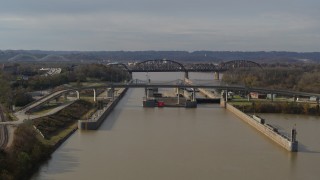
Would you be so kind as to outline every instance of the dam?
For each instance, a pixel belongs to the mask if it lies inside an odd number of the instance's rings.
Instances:
[[[131,179],[136,180],[159,179],[184,179],[188,180],[199,179],[219,179],[223,180],[234,179],[244,180],[249,179],[259,179],[263,180],[276,179],[317,179],[318,175],[320,144],[312,137],[320,136],[320,119],[316,117],[281,115],[277,114],[263,115],[271,123],[288,130],[296,123],[299,131],[299,154],[291,153],[281,147],[262,134],[241,121],[238,117],[215,104],[201,104],[196,108],[142,108],[141,98],[144,94],[144,89],[129,89],[126,94],[97,131],[77,131],[53,154],[51,159],[48,163],[41,167],[39,173],[34,176],[33,180],[52,179],[60,179],[64,180],[71,179]],[[169,77],[155,73],[155,77],[179,79],[179,75],[171,73]],[[202,73],[197,75],[202,77]]]

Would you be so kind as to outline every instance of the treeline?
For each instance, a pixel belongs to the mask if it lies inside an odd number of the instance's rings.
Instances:
[[[68,127],[76,122],[82,116],[90,110],[94,106],[91,103],[83,100],[80,100],[60,111],[56,114],[34,120],[33,122],[29,122],[19,125],[15,131],[14,140],[11,146],[5,151],[0,151],[0,179],[2,180],[29,179],[31,175],[35,172],[40,165],[48,159],[56,147],[56,144],[52,143],[44,143],[44,140],[41,140],[42,137],[37,133],[34,127],[35,126],[41,131],[47,140],[51,140],[52,136],[57,135]]]
[[[105,60],[118,61],[140,61],[154,59],[168,59],[180,61],[191,61],[195,62],[204,61],[218,62],[243,59],[264,62],[301,62],[306,60],[309,61],[320,62],[320,52],[310,52],[302,53],[296,52],[274,51],[269,52],[263,51],[250,52],[232,51],[196,51],[192,52],[184,51],[90,51],[54,51],[20,50],[13,50],[1,51],[0,49],[0,61],[40,61],[79,61],[79,59],[86,61],[101,61]],[[54,58],[45,58],[48,56],[54,56]]]
[[[128,73],[122,70],[114,68],[103,66],[105,65],[93,64],[86,64],[84,65],[80,65],[73,68],[67,68],[60,74],[55,75],[51,76],[42,76],[40,75],[32,77],[28,81],[24,86],[29,88],[33,90],[39,90],[51,88],[64,84],[72,82],[76,82],[81,83],[79,82],[98,81],[103,81],[118,82],[131,79]]]
[[[315,93],[320,93],[320,65],[314,64],[306,65],[280,67],[276,66],[276,67],[267,66],[262,69],[257,68],[247,69],[236,69],[225,72],[222,79],[225,83],[232,84],[238,84],[245,85],[251,87],[261,87],[277,89],[289,90],[306,92]]]
[[[29,179],[33,172],[38,168],[40,163],[43,162],[49,158],[52,151],[52,146],[45,145],[38,140],[37,135],[33,127],[29,124],[20,124],[15,131],[15,137],[10,148],[6,151],[0,151],[0,179],[7,180],[12,180],[19,179],[23,180],[25,179]]]
[[[235,104],[234,106],[240,110],[246,113],[275,113],[294,114],[303,114],[316,115],[320,115],[319,105],[312,105],[309,103],[286,102],[268,102],[262,101],[264,102],[254,101],[256,102],[252,102],[252,104],[248,105],[249,104],[243,105],[239,105]]]
[[[0,103],[7,105],[6,107],[11,107],[12,105],[21,106],[25,105],[32,101],[32,97],[27,92],[39,90],[43,90],[56,87],[60,85],[67,84],[72,82],[76,82],[80,84],[81,82],[94,81],[103,81],[118,82],[130,79],[130,75],[126,72],[120,69],[109,67],[99,64],[82,64],[78,65],[68,64],[50,64],[54,67],[58,67],[62,68],[62,72],[60,74],[50,75],[45,76],[43,71],[38,70],[43,66],[38,64],[28,63],[24,63],[20,64],[15,64],[11,65],[17,70],[10,72],[0,72]]]

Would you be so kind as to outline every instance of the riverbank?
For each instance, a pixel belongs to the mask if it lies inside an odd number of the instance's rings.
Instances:
[[[319,105],[315,104],[296,102],[270,102],[262,101],[242,102],[234,102],[230,101],[229,103],[238,109],[246,113],[274,113],[295,114],[315,115],[319,116],[320,114]]]
[[[53,115],[40,118],[22,124],[17,127],[14,133],[14,139],[10,148],[0,152],[0,179],[8,180],[13,179],[29,179],[33,173],[37,171],[41,164],[47,161],[55,150],[70,136],[77,130],[77,120],[85,116],[95,108],[94,104],[90,102],[82,100],[79,100],[71,105]]]
[[[99,128],[100,126],[113,110],[125,94],[126,93],[128,88],[122,88],[118,90],[117,95],[115,95],[113,100],[108,103],[107,104],[105,107],[98,110],[96,112],[89,116],[90,118],[86,120],[78,120],[78,128],[81,130],[95,130]]]
[[[225,105],[226,107],[225,108],[237,116],[242,120],[250,125],[254,128],[259,131],[270,139],[284,148],[289,151],[293,152],[297,152],[298,150],[298,141],[296,141],[296,129],[292,130],[295,134],[290,136],[292,137],[288,137],[283,134],[282,134],[275,128],[271,125],[266,123],[265,120],[257,116],[250,116],[230,104],[226,103]]]

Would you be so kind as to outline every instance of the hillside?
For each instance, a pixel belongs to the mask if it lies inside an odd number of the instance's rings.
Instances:
[[[279,62],[283,63],[306,62],[320,62],[320,52],[291,52],[277,51],[267,52],[263,51],[255,52],[223,51],[196,51],[192,52],[182,51],[49,51],[27,50],[9,50],[1,51],[0,49],[0,61],[9,61],[13,62],[30,61],[56,61],[78,61],[140,61],[154,59],[169,59],[179,61],[197,62],[201,61],[220,62],[224,61],[245,59],[246,60],[251,60],[262,63],[275,63]]]

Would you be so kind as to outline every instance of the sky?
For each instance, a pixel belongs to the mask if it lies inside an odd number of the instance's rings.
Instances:
[[[201,50],[224,51],[286,51],[309,52],[320,52],[320,0],[315,0],[2,0],[0,7],[0,49],[51,50],[112,51],[122,50],[127,51],[156,50],[177,50],[194,51]]]

